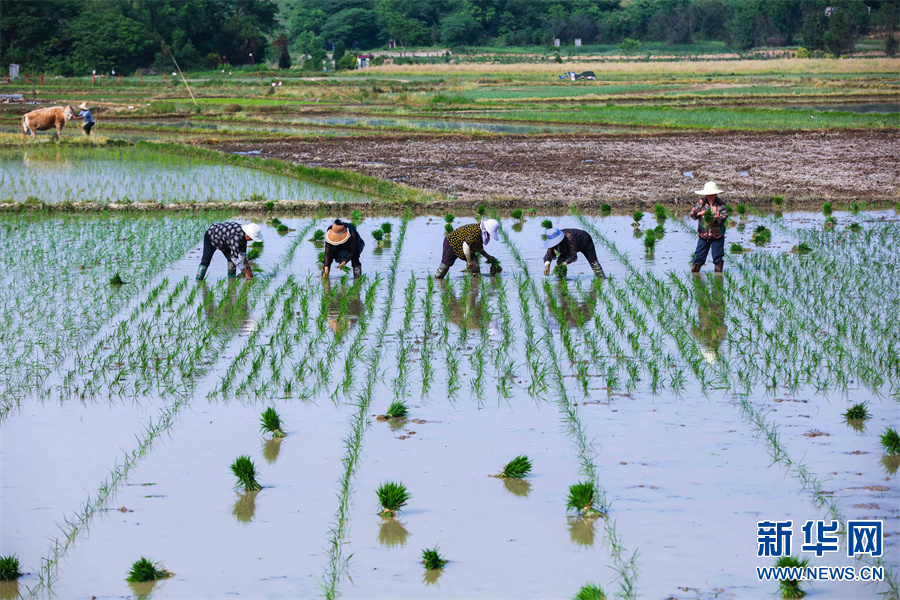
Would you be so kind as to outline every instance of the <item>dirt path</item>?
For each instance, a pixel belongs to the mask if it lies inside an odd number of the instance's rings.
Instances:
[[[484,138],[408,136],[375,136],[302,140],[222,142],[208,146],[226,152],[261,150],[263,155],[305,165],[346,169],[469,200],[482,198],[561,202],[622,204],[690,201],[706,180],[714,180],[734,198],[765,202],[777,195],[794,202],[829,199],[897,200],[900,196],[900,132],[843,132],[743,133],[701,133],[630,136],[527,137],[509,136]]]

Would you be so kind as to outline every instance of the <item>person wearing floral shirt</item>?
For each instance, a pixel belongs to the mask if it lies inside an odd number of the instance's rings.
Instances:
[[[727,206],[717,195],[724,192],[713,182],[707,182],[703,189],[693,192],[704,197],[695,204],[691,212],[691,218],[698,221],[698,243],[694,254],[692,272],[697,274],[705,262],[708,254],[711,250],[716,273],[722,273],[724,266],[724,250],[727,215]]]
[[[197,281],[202,281],[210,264],[212,257],[216,250],[222,251],[228,261],[228,278],[236,278],[238,270],[244,273],[248,280],[252,279],[252,274],[246,257],[247,241],[262,241],[259,225],[252,223],[244,225],[233,221],[211,224],[204,236],[204,244],[201,264],[196,276]]]

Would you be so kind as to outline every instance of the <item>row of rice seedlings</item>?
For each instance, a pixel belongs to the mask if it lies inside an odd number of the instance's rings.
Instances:
[[[371,316],[374,315],[374,306],[377,292],[381,286],[381,273],[375,275],[366,292],[363,306],[363,310],[360,314],[354,339],[349,342],[349,349],[344,363],[345,367],[345,374],[340,386],[340,390],[345,398],[349,398],[354,389],[354,385],[356,372],[355,365],[361,358]]]
[[[448,323],[446,317],[442,323],[442,332],[440,342],[445,351],[445,359],[447,374],[447,396],[452,402],[456,397],[460,388],[459,365],[459,352],[457,346],[450,343]],[[450,315],[452,310],[455,282],[441,279],[441,293],[442,311],[444,315]],[[465,321],[460,325],[461,329],[466,330]]]
[[[408,393],[407,389],[409,380],[412,345],[410,335],[416,299],[416,276],[411,273],[404,295],[405,301],[403,310],[404,314],[402,327],[396,336],[397,344],[396,353],[397,373],[392,382],[393,393],[395,398],[407,397]]]
[[[556,399],[561,413],[566,422],[569,433],[576,445],[582,471],[588,482],[594,486],[596,503],[608,511],[610,507],[604,488],[600,485],[593,460],[595,449],[587,436],[574,404],[569,401],[565,386],[564,375],[560,366],[560,360],[554,346],[550,324],[544,312],[538,310],[539,319],[544,331],[543,339],[549,368],[556,390]],[[604,530],[611,549],[611,555],[620,585],[620,594],[623,598],[632,599],[636,597],[635,585],[637,577],[636,551],[628,557],[622,540],[615,530],[615,520],[607,518],[604,522]],[[525,282],[520,288],[529,295],[534,304],[540,306],[537,288],[529,273],[528,266],[515,244],[505,234],[501,237],[523,273],[522,277]],[[523,297],[522,304],[528,300]]]
[[[432,359],[434,352],[435,336],[437,335],[434,330],[434,280],[433,276],[429,274],[426,279],[426,286],[425,293],[423,297],[423,321],[424,321],[420,362],[422,370],[421,380],[422,382],[421,395],[427,397],[434,379],[434,368],[432,365]]]
[[[372,346],[367,354],[368,365],[364,386],[356,398],[357,410],[351,419],[351,429],[345,441],[345,453],[342,459],[344,471],[338,485],[338,493],[339,503],[330,530],[330,538],[328,544],[328,561],[321,583],[324,596],[330,599],[336,598],[339,594],[338,585],[352,555],[345,555],[345,548],[347,541],[348,515],[351,498],[353,477],[358,465],[364,433],[368,423],[368,412],[379,379],[382,345]],[[392,311],[397,267],[400,258],[411,213],[407,210],[397,233],[396,248],[388,271],[385,300],[379,325],[374,335],[374,339],[379,340],[385,339]]]
[[[769,420],[749,401],[748,394],[739,392],[730,386],[725,387],[738,403],[746,419],[760,432],[767,442],[767,448],[774,462],[781,462],[792,475],[798,479],[804,489],[811,493],[814,504],[827,510],[831,519],[843,522],[843,517],[838,504],[833,498],[823,492],[821,480],[809,471],[806,464],[790,459],[781,441],[777,426]],[[618,251],[611,242],[604,237],[583,218],[579,216],[581,222],[606,244],[627,268],[636,273],[636,270],[622,253]],[[683,323],[679,315],[666,315],[666,309],[672,305],[668,298],[662,297],[657,304],[661,321]],[[712,368],[698,357],[684,357],[699,370],[708,370]],[[655,284],[650,284],[656,292],[669,289],[656,279]],[[894,582],[894,575],[886,568],[886,579],[890,582]],[[729,366],[727,362],[719,366],[719,372],[728,372]],[[648,273],[645,277],[649,280],[654,280],[653,275]],[[897,586],[895,582],[889,584],[892,588]],[[875,561],[879,566],[881,561]]]
[[[64,523],[60,525],[61,534],[52,538],[49,552],[42,560],[37,584],[28,590],[30,595],[35,596],[42,590],[51,588],[57,577],[57,565],[79,534],[88,524],[96,512],[105,506],[107,501],[138,462],[149,450],[154,439],[173,425],[182,408],[190,401],[192,392],[198,384],[202,375],[211,370],[216,358],[230,335],[223,335],[218,331],[221,321],[230,319],[229,311],[220,305],[210,319],[199,319],[188,311],[196,295],[197,286],[190,286],[191,290],[182,304],[175,309],[174,319],[190,317],[195,328],[184,322],[180,324],[167,315],[159,317],[173,327],[190,331],[200,342],[196,345],[207,357],[208,367],[196,370],[191,377],[185,379],[184,389],[163,389],[164,396],[174,398],[173,402],[161,410],[159,416],[146,427],[135,448],[126,453],[121,464],[117,460],[107,478],[103,481],[94,495],[90,495],[81,507],[70,517],[64,517]],[[250,307],[264,297],[267,287],[240,286],[247,291]],[[221,280],[213,289],[214,293],[228,294],[233,284]],[[174,343],[184,348],[191,348],[183,337]],[[189,286],[176,286],[179,293]],[[191,357],[196,355],[196,349],[188,353]],[[162,300],[163,304],[172,305],[168,300]],[[200,306],[198,312],[204,309]],[[123,330],[120,326],[117,331]]]

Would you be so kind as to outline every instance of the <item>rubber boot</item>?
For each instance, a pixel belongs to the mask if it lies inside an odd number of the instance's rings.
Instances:
[[[449,270],[450,266],[441,263],[434,276],[435,279],[443,279],[446,275]]]
[[[724,261],[719,261],[721,262],[715,263],[715,273],[723,273],[724,267]]]
[[[360,277],[362,275],[361,266],[354,266],[353,269],[353,277],[356,278]]]
[[[606,277],[601,265],[598,261],[594,261],[596,262],[590,263],[592,269],[598,279],[605,279]]]
[[[691,272],[694,273],[699,273],[701,268],[701,265],[695,263],[692,266]]]
[[[230,280],[231,279],[235,278],[237,276],[236,267],[233,262],[229,262],[227,265],[227,276]]]
[[[196,281],[203,281],[205,277],[206,273],[208,267],[204,265],[200,265],[196,275]]]

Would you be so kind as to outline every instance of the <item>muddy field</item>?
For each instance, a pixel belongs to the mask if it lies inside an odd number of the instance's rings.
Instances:
[[[466,199],[492,197],[588,206],[606,201],[614,206],[637,203],[686,202],[693,200],[692,190],[713,179],[733,198],[761,202],[780,195],[790,202],[830,199],[896,200],[900,191],[900,134],[893,132],[724,133],[663,134],[644,136],[604,136],[504,138],[437,138],[417,136],[365,137],[337,139],[228,142],[209,146],[227,152],[260,150],[263,155],[306,165],[347,169]]]

